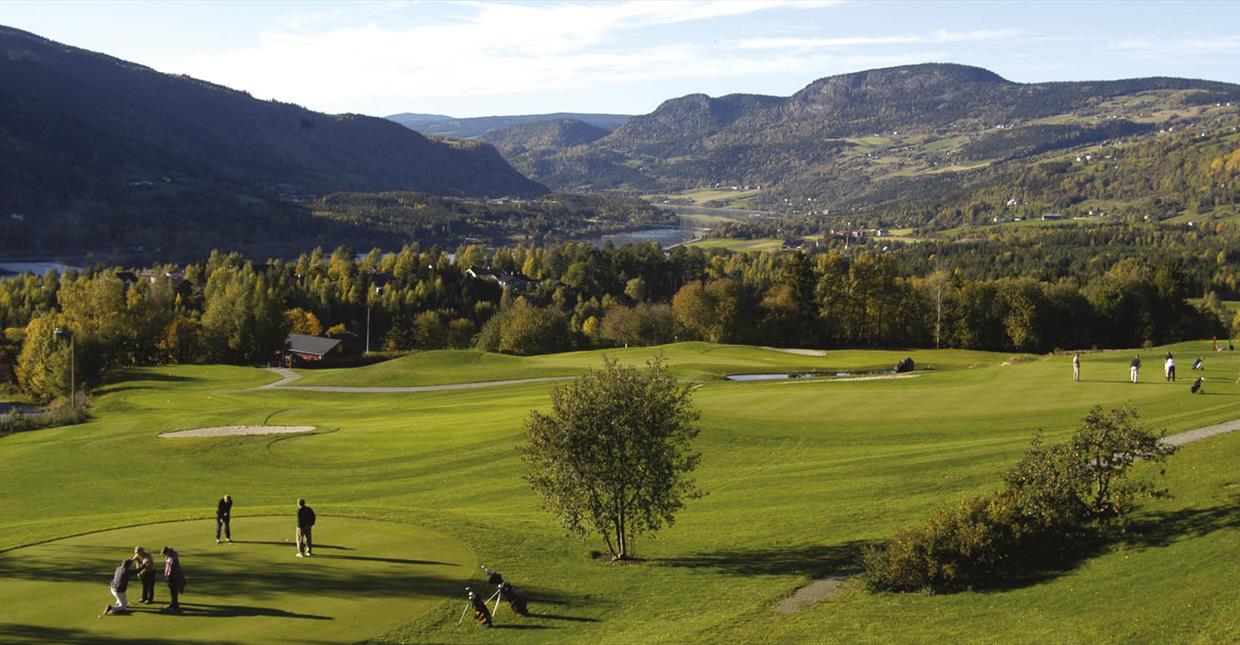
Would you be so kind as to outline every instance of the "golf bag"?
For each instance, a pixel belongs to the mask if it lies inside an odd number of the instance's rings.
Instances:
[[[514,586],[506,581],[499,583],[498,590],[501,598],[507,602],[514,613],[523,616],[528,616],[527,604],[524,598],[519,594]]]
[[[1199,370],[1203,369],[1203,358],[1199,357],[1192,363],[1192,370]]]
[[[490,611],[481,597],[471,590],[468,592],[470,605],[474,612],[474,617],[476,621],[486,627],[492,627],[492,616]]]
[[[1202,386],[1205,379],[1204,377],[1198,377],[1194,383],[1191,387],[1191,393],[1195,394],[1201,391]]]

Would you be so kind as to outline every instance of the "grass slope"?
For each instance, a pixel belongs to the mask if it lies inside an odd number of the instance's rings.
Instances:
[[[1234,463],[1240,456],[1240,433],[1190,445],[1167,465],[1175,498],[1152,505],[1140,518],[1148,523],[1142,540],[1086,560],[1077,568],[1008,590],[954,595],[870,595],[855,591],[791,617],[773,615],[772,606],[807,581],[853,563],[859,546],[925,518],[936,507],[997,486],[999,474],[1020,454],[1039,427],[1053,440],[1067,435],[1090,405],[1136,404],[1149,424],[1176,431],[1240,417],[1236,354],[1209,354],[1206,341],[1173,347],[1183,366],[1180,383],[1166,384],[1157,368],[1163,347],[1141,352],[1147,366],[1142,384],[1127,384],[1127,352],[1084,355],[1084,383],[1071,383],[1069,359],[948,351],[832,351],[822,358],[764,349],[691,343],[663,347],[524,358],[430,352],[356,370],[314,372],[338,385],[424,384],[429,380],[494,380],[500,368],[515,376],[544,376],[554,369],[574,373],[611,355],[637,363],[661,351],[680,377],[699,382],[694,395],[702,413],[700,486],[710,494],[688,504],[673,527],[637,543],[644,565],[614,568],[590,557],[593,540],[583,544],[565,535],[530,492],[515,450],[529,409],[546,409],[551,383],[410,394],[342,394],[250,389],[274,378],[264,370],[216,366],[140,369],[98,393],[91,423],[0,438],[0,467],[8,494],[0,499],[0,549],[126,525],[207,517],[224,491],[237,497],[237,514],[286,514],[289,500],[304,495],[323,517],[394,520],[416,524],[459,541],[526,591],[536,616],[518,620],[501,609],[498,624],[514,627],[488,632],[456,623],[464,600],[459,590],[420,615],[421,605],[392,609],[383,621],[361,625],[344,639],[431,642],[738,642],[969,641],[1228,642],[1239,638],[1236,614],[1240,512]],[[722,382],[723,373],[889,366],[906,353],[937,370],[904,380]],[[162,430],[264,421],[320,427],[308,436],[159,440]],[[9,604],[0,620],[0,641],[50,633],[63,621]],[[92,569],[90,601],[63,608],[75,626],[98,613],[108,569],[73,556],[67,566]],[[216,631],[218,623],[296,623],[303,619],[249,616],[213,622],[198,635],[223,642],[265,640]],[[204,571],[215,547],[204,523],[199,544],[186,537],[187,569]],[[1190,356],[1206,353],[1207,395],[1188,395]],[[116,622],[117,636],[150,637],[156,624],[145,615]],[[262,607],[244,587],[195,602]],[[0,599],[19,605],[36,601],[0,580]],[[400,548],[333,538],[331,543],[363,551]],[[105,636],[90,624],[60,640]],[[334,607],[318,613],[344,621],[349,610]],[[468,557],[400,556],[463,563]]]
[[[477,565],[476,557],[456,539],[405,524],[323,516],[315,531],[315,554],[311,559],[295,558],[292,514],[277,517],[238,517],[233,523],[234,544],[217,547],[212,541],[215,520],[155,524],[94,533],[6,552],[0,559],[0,571],[7,583],[0,585],[0,600],[6,608],[5,622],[34,626],[24,635],[58,641],[87,637],[100,640],[163,636],[185,641],[351,640],[362,634],[389,629],[410,617],[430,610],[446,596],[457,594]],[[111,600],[105,585],[120,560],[140,544],[155,552],[164,543],[179,549],[189,582],[181,601],[184,612],[179,616],[158,613],[168,599],[167,587],[159,580],[156,587],[156,605],[133,605],[133,614],[99,619],[89,614]],[[141,582],[133,579],[128,592],[131,603],[140,598]]]
[[[397,359],[358,368],[301,370],[302,379],[296,385],[367,387],[372,386],[416,386],[575,375],[599,364],[602,356],[609,356],[627,363],[641,364],[661,354],[678,378],[692,380],[718,380],[729,374],[796,371],[889,370],[903,357],[912,356],[919,366],[946,369],[994,364],[1010,359],[1022,359],[1001,354],[960,350],[834,350],[823,356],[810,356],[773,349],[694,342],[686,342],[650,348],[623,348],[523,357],[466,350],[438,350],[416,353]]]

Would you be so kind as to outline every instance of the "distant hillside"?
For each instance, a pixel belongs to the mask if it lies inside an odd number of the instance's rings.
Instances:
[[[479,139],[493,144],[512,165],[522,172],[528,174],[540,172],[549,156],[571,147],[587,144],[606,136],[609,130],[574,119],[559,119],[555,120],[517,125],[484,134]]]
[[[186,235],[232,237],[231,224],[256,235],[265,230],[264,213],[286,212],[271,200],[339,191],[416,190],[435,194],[469,196],[536,196],[548,191],[512,169],[493,147],[479,142],[449,143],[432,140],[383,119],[354,115],[325,115],[290,104],[257,100],[245,93],[186,77],[166,74],[122,60],[56,43],[19,30],[0,27],[0,211],[47,218],[56,215],[96,221],[109,231],[129,226],[150,208],[170,227],[183,226]]]
[[[625,123],[630,117],[626,115],[608,114],[554,113],[550,114],[497,116],[457,118],[408,113],[403,113],[385,117],[390,120],[427,135],[464,139],[481,138],[485,135],[515,126],[541,123],[569,119],[583,122],[610,131]]]
[[[758,188],[751,205],[821,211],[833,206],[864,207],[869,196],[881,193],[884,204],[920,194],[898,192],[900,186],[916,186],[921,176],[942,187],[978,168],[1082,145],[1155,135],[1160,128],[1238,110],[1226,103],[1240,101],[1240,85],[1175,78],[1154,78],[1090,82],[1019,84],[984,69],[950,64],[925,64],[874,70],[819,79],[790,97],[735,95],[713,98],[699,94],[668,100],[650,114],[635,116],[602,139],[569,148],[527,149],[520,163],[531,176],[555,188],[657,192],[674,192],[721,185],[740,185]],[[538,165],[524,162],[530,156],[540,159]]]

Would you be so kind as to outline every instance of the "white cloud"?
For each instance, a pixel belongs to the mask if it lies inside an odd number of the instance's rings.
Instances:
[[[1130,38],[1114,40],[1109,43],[1109,48],[1116,50],[1149,56],[1219,54],[1240,53],[1240,35],[1221,35],[1208,38],[1193,37],[1156,40],[1145,38]]]
[[[835,49],[872,46],[935,44],[1008,40],[1020,36],[1022,32],[1018,29],[1003,29],[999,30],[982,30],[963,32],[953,32],[941,30],[925,34],[829,37],[825,38],[800,38],[796,37],[754,38],[743,39],[737,43],[740,48],[751,50],[790,49],[797,50]]]
[[[721,56],[710,45],[658,44],[637,45],[639,32],[665,26],[744,15],[778,8],[800,10],[827,6],[835,2],[679,1],[658,2],[526,4],[469,3],[458,17],[407,26],[394,26],[374,12],[370,24],[322,27],[338,15],[331,12],[288,19],[284,29],[263,34],[255,45],[229,51],[198,54],[173,63],[168,69],[245,90],[261,97],[288,100],[331,111],[358,110],[359,106],[382,104],[393,110],[416,109],[419,98],[439,96],[478,96],[550,90],[723,72]],[[725,62],[730,71],[769,67],[781,60],[777,57],[764,62],[732,57]]]

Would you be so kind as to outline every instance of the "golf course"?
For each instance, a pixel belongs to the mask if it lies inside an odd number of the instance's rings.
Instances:
[[[1169,488],[1172,496],[1143,503],[1130,537],[1056,571],[994,589],[947,594],[867,593],[855,577],[860,550],[973,495],[993,491],[1039,430],[1048,443],[1067,438],[1092,406],[1135,406],[1144,425],[1174,434],[1240,419],[1240,356],[1203,340],[1137,350],[1082,353],[1082,382],[1073,382],[1071,357],[954,350],[833,350],[816,352],[702,343],[519,357],[462,350],[427,351],[357,368],[297,370],[295,380],[258,367],[184,365],[126,370],[94,389],[87,423],[0,436],[0,642],[120,643],[413,642],[455,643],[852,642],[1167,642],[1240,642],[1240,431],[1189,442],[1164,464],[1136,466]],[[601,538],[570,536],[530,489],[518,450],[530,410],[549,410],[551,389],[610,357],[639,366],[659,354],[691,392],[701,417],[694,447],[703,456],[692,476],[706,496],[688,501],[673,525],[634,542],[634,564],[611,565]],[[161,577],[154,605],[136,605],[128,615],[102,616],[112,570],[138,546],[178,549],[188,581],[179,615],[158,612],[169,597]],[[500,572],[529,600],[531,616],[519,617],[501,604],[492,630],[461,619],[467,585],[490,597],[482,563]],[[295,502],[300,496],[318,513],[313,558],[294,557]],[[305,432],[165,438],[162,433],[234,426],[295,426]],[[232,544],[215,544],[215,504],[224,493],[233,497]],[[1160,358],[1169,350],[1178,358],[1179,381],[1164,382]],[[809,378],[732,381],[729,374],[812,374]],[[1139,385],[1128,381],[1128,364],[1135,352],[1145,361]],[[917,364],[911,375],[887,373],[906,355]],[[822,578],[831,581],[806,598],[796,592]],[[1207,377],[1202,394],[1188,391],[1197,376]],[[1204,356],[1204,371],[1189,370],[1195,356]]]

